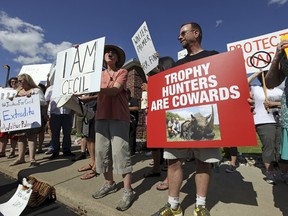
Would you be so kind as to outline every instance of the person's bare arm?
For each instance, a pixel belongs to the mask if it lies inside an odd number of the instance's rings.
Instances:
[[[111,88],[101,88],[100,92],[109,96],[114,96],[118,94],[118,93],[122,91],[123,87],[120,83],[116,82],[115,82],[114,86]]]
[[[261,73],[263,72],[261,71],[257,72],[256,72],[251,75],[247,78],[249,84]]]
[[[268,72],[265,77],[266,84],[267,88],[273,88],[280,85],[284,80],[285,78],[285,76],[281,70],[280,66],[280,62],[283,57],[284,57],[285,53],[284,49],[287,48],[288,48],[288,40],[283,40],[278,44],[275,55],[272,61],[271,66]]]

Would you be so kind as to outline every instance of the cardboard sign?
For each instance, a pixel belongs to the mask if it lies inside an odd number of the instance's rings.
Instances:
[[[79,46],[70,48],[66,50],[62,51],[57,54],[56,67],[53,92],[53,97],[65,96],[69,95],[78,94],[83,94],[100,91],[101,74],[103,63],[103,57],[104,49],[105,37],[103,37],[79,45]]]
[[[17,216],[21,214],[27,205],[29,200],[32,193],[32,189],[24,190],[22,190],[23,187],[20,183],[15,193],[10,199],[10,200],[5,203],[1,204],[0,205],[0,212],[1,212],[3,216]]]
[[[145,74],[147,74],[151,71],[156,67],[158,66],[159,62],[159,58],[154,47],[146,22],[144,22],[134,35],[132,38],[132,41],[143,70],[144,70]]]
[[[147,107],[148,98],[147,97],[147,91],[143,91],[142,93],[141,100],[141,107],[140,105],[141,109],[146,109]]]
[[[1,109],[0,118],[0,132],[15,131],[41,127],[41,117],[40,104],[39,95],[35,94],[30,97],[15,97],[12,101],[8,99],[2,100],[0,102]]]
[[[0,97],[1,101],[3,99],[7,99],[12,97],[16,97],[14,96],[18,93],[17,92],[15,89],[11,88],[1,88],[0,86]]]
[[[46,82],[47,80],[47,76],[51,69],[52,65],[53,64],[37,64],[33,65],[26,65],[22,66],[21,71],[20,69],[19,75],[25,73],[31,76],[36,85],[37,85],[41,82],[47,83]]]
[[[288,40],[288,34],[284,35],[281,35],[280,39],[281,41]],[[288,58],[288,48],[286,48],[284,49],[286,54],[286,58]]]
[[[195,147],[193,148],[244,146],[257,146],[257,141],[253,117],[250,106],[247,101],[249,97],[249,90],[243,58],[243,54],[241,48],[237,50],[216,55],[191,62],[175,67],[155,75],[149,78],[148,93],[148,108],[147,141],[148,147],[167,148],[182,148]],[[180,128],[176,126],[172,129],[169,124],[172,118],[177,119],[180,123]],[[174,129],[176,133],[169,133]]]
[[[256,65],[256,67],[260,67],[264,70],[269,70],[271,61],[273,58],[275,54],[276,48],[278,44],[280,41],[280,36],[288,33],[288,29],[284,29],[286,30],[283,30],[264,35],[263,35],[245,40],[243,40],[227,44],[227,50],[230,51],[234,50],[239,48],[242,49],[245,61],[246,73],[253,73],[259,71],[259,69],[255,68],[251,63],[251,57],[254,56],[252,60],[254,65]],[[265,52],[269,53],[271,56],[267,55]]]
[[[184,49],[180,51],[177,53],[177,60],[179,60],[185,57],[188,53],[186,49]]]

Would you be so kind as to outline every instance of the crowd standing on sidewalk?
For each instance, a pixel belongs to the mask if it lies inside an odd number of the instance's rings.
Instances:
[[[22,74],[12,79],[10,87],[17,89],[17,97],[31,96],[31,94],[39,94],[43,120],[48,120],[51,127],[52,136],[48,152],[51,160],[58,158],[61,150],[64,156],[71,157],[74,162],[86,158],[86,150],[87,148],[92,162],[78,169],[79,172],[89,171],[80,177],[85,181],[103,173],[104,185],[91,195],[95,199],[99,199],[119,190],[112,174],[121,174],[123,179],[123,194],[116,208],[120,211],[124,211],[131,207],[136,198],[136,194],[132,186],[132,167],[131,156],[135,155],[136,140],[135,133],[138,120],[136,113],[139,109],[139,105],[136,100],[132,101],[131,93],[127,86],[128,71],[122,68],[125,62],[125,51],[117,45],[105,45],[104,52],[104,70],[102,71],[100,92],[90,95],[81,96],[84,102],[97,102],[97,110],[95,104],[95,118],[88,122],[83,122],[83,128],[81,140],[81,154],[74,159],[75,154],[71,150],[71,135],[73,124],[73,111],[65,107],[57,108],[57,98],[52,98],[53,84],[47,88],[45,95],[28,74]],[[265,167],[266,181],[272,184],[276,182],[275,178],[276,174],[272,162],[279,163],[281,173],[279,178],[288,184],[288,113],[287,109],[288,83],[286,80],[284,92],[275,87],[281,84],[288,75],[288,62],[284,50],[288,45],[286,40],[278,44],[274,59],[265,79],[268,88],[266,96],[263,87],[251,87],[251,91],[255,101],[255,113],[254,118],[257,132],[262,143],[262,159]],[[194,216],[211,216],[206,203],[212,171],[211,170],[212,164],[219,163],[221,159],[220,148],[164,149],[164,154],[162,159],[161,149],[154,149],[154,164],[152,170],[144,175],[144,178],[160,177],[160,161],[165,159],[168,163],[167,178],[157,186],[157,190],[168,190],[168,196],[167,203],[154,214],[154,216],[183,216],[180,198],[180,192],[183,181],[183,164],[187,159],[195,158],[196,167],[195,182],[196,187]],[[182,59],[172,63],[174,67],[180,65],[203,58],[218,54],[218,52],[202,49],[202,28],[198,23],[192,22],[181,25],[178,37],[179,41],[188,54]],[[40,165],[36,160],[37,135],[39,131],[16,133],[14,137],[10,137],[5,133],[0,133],[0,157],[5,157],[6,146],[9,138],[10,138],[11,148],[9,158],[15,157],[15,140],[18,140],[18,159],[9,165],[12,166],[25,163],[25,152],[27,143],[29,147],[29,154],[30,166],[34,167]],[[235,173],[237,165],[237,156],[238,152],[236,147],[230,147],[231,159],[230,166],[225,171],[229,173]],[[168,122],[168,129],[171,125],[171,136],[181,133],[181,124],[176,124],[180,120],[176,118]],[[274,113],[276,106],[281,117],[277,123]],[[173,66],[165,68],[159,60],[158,73]],[[62,150],[60,144],[60,133],[63,133]],[[132,122],[130,113],[137,121]],[[251,78],[255,77],[261,73],[255,73]],[[42,151],[42,145],[39,145],[39,151]],[[148,89],[146,84],[146,89],[142,87],[143,91]],[[129,105],[134,108],[129,110]],[[274,88],[273,93],[269,91]],[[19,86],[15,85],[19,82]]]

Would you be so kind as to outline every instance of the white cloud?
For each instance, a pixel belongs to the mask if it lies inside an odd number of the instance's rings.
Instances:
[[[39,56],[34,56],[32,57],[24,56],[21,55],[13,59],[14,61],[24,65],[41,63],[46,63],[47,61]]]
[[[67,42],[63,42],[59,44],[54,44],[50,42],[44,43],[45,37],[44,31],[41,27],[25,22],[17,17],[15,18],[9,17],[6,12],[0,11],[0,47],[15,55],[14,61],[23,64],[33,64],[40,63],[53,62],[56,58],[56,54],[60,51],[71,47],[73,43]]]
[[[276,4],[283,5],[287,3],[288,1],[288,0],[269,0],[268,4]]]
[[[216,29],[219,25],[223,24],[223,20],[221,18],[220,20],[216,20]]]

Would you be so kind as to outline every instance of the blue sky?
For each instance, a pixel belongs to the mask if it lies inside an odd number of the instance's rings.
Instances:
[[[146,21],[156,50],[163,56],[170,56],[177,61],[177,52],[182,49],[177,39],[180,25],[184,23],[194,21],[199,23],[203,29],[203,40],[202,44],[204,49],[225,52],[227,43],[238,41],[281,30],[287,29],[287,20],[288,0],[243,0],[239,1],[227,0],[203,0],[199,1],[185,0],[178,1],[166,0],[148,0],[144,1],[126,0],[95,1],[91,0],[76,1],[72,0],[49,1],[29,0],[0,0],[0,70],[1,74],[0,85],[4,87],[6,76],[6,69],[1,66],[7,64],[11,67],[10,77],[17,75],[23,65],[50,63],[54,63],[57,52],[69,48],[74,44],[87,42],[105,36],[107,44],[115,44],[120,46],[126,51],[126,60],[137,57],[131,38],[144,21]]]

